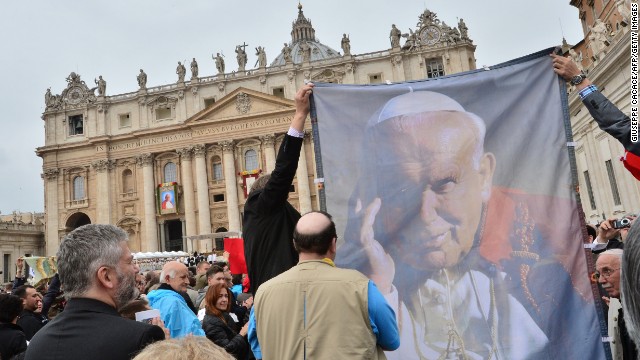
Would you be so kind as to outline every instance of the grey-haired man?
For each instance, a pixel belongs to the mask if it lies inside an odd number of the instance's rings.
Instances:
[[[64,311],[34,336],[27,351],[25,359],[50,360],[63,360],[86,359],[101,360],[130,359],[140,350],[150,343],[165,338],[165,332],[161,327],[140,322],[136,322],[123,318],[118,314],[117,309],[137,297],[139,292],[135,285],[135,276],[139,269],[133,261],[133,257],[127,244],[128,236],[123,230],[112,225],[102,225],[90,224],[78,228],[66,236],[61,243],[58,253],[58,270],[68,301]],[[162,324],[158,319],[154,319],[154,323]]]

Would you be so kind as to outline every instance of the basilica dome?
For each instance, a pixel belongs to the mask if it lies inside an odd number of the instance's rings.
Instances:
[[[298,4],[298,16],[292,25],[292,30],[291,34],[292,38],[291,42],[286,45],[290,47],[291,53],[291,59],[294,64],[301,64],[303,61],[303,44],[307,44],[310,48],[310,61],[314,61],[342,57],[339,52],[326,45],[319,42],[315,36],[315,31],[311,23],[310,19],[305,18],[302,9],[302,5]],[[285,56],[282,50],[271,64],[271,66],[276,66],[285,65]]]

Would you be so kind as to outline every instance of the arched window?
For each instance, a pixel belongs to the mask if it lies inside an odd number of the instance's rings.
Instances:
[[[84,179],[82,176],[76,176],[73,180],[73,200],[81,200],[85,198],[85,194]]]
[[[172,182],[176,182],[177,180],[177,174],[176,167],[175,163],[171,162],[168,162],[164,167],[164,182],[167,183]]]
[[[125,193],[132,193],[134,190],[134,184],[132,171],[129,169],[125,169],[122,174],[122,187],[123,185],[122,192]]]
[[[221,180],[224,178],[223,175],[223,171],[222,164],[221,160],[219,156],[214,156],[212,160],[212,164],[213,180]]]
[[[248,171],[258,169],[258,157],[256,151],[252,149],[250,149],[245,152],[245,170]]]

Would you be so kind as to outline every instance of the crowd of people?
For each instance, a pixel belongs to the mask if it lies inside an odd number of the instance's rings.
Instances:
[[[87,358],[86,350],[78,345],[97,346],[103,351],[97,357],[107,359],[121,358],[131,359],[147,344],[164,339],[175,339],[165,345],[148,348],[151,353],[172,344],[197,354],[195,346],[216,354],[216,359],[248,359],[250,351],[246,336],[250,309],[253,303],[253,296],[249,294],[246,280],[243,292],[242,276],[231,276],[228,260],[210,263],[207,258],[196,253],[193,257],[165,262],[161,271],[142,272],[126,246],[126,235],[121,229],[110,225],[88,225],[73,232],[62,242],[58,256],[59,271],[50,279],[34,286],[27,284],[23,258],[16,261],[17,277],[0,295],[0,359],[44,358],[49,359]],[[90,248],[99,240],[111,243],[86,253],[84,257],[74,249]],[[210,345],[203,346],[201,341],[192,340],[189,335],[204,337]],[[150,317],[139,319],[139,315],[154,309],[159,311]],[[75,271],[69,264],[86,269],[85,273]],[[205,283],[196,284],[203,278]],[[74,346],[67,351],[66,346]],[[58,301],[65,298],[69,301]]]
[[[423,240],[424,231],[409,225],[396,231],[408,234],[395,250],[402,253],[386,253],[373,222],[381,208],[380,198],[359,206],[358,240],[354,245],[364,251],[368,274],[336,266],[336,258],[348,259],[357,252],[339,248],[336,227],[331,215],[319,210],[302,215],[286,200],[297,169],[313,83],[307,83],[295,95],[296,113],[280,148],[273,173],[260,177],[253,185],[245,203],[243,229],[248,274],[231,274],[228,256],[222,262],[196,254],[188,259],[158,262],[142,271],[129,249],[127,234],[117,226],[92,224],[76,228],[61,241],[57,256],[58,271],[52,278],[30,286],[26,281],[24,260],[18,259],[16,280],[0,294],[0,360],[149,359],[383,359],[401,346],[402,332],[423,332],[424,339],[414,336],[415,350],[423,355],[403,354],[404,358],[468,358],[475,346],[492,354],[508,354],[505,358],[539,358],[551,339],[546,336],[544,324],[534,321],[515,295],[506,292],[487,275],[471,267],[461,270],[460,263],[469,263],[475,254],[469,251],[479,223],[486,220],[474,206],[481,210],[495,165],[492,155],[475,146],[467,147],[466,157],[477,161],[476,191],[465,196],[467,206],[453,214],[472,225],[473,232],[465,233],[462,226],[452,239],[439,239],[446,243],[423,260],[410,251]],[[601,287],[603,306],[607,307],[613,358],[635,359],[638,353],[633,341],[640,341],[640,291],[637,286],[640,274],[637,258],[640,251],[640,224],[633,213],[619,219],[608,219],[595,227],[587,226],[593,252],[597,257],[594,279]],[[393,278],[403,276],[417,281],[393,262],[403,263],[417,274],[438,272],[459,290],[474,289],[476,303],[484,302],[484,290],[492,296],[485,321],[496,329],[505,318],[526,329],[528,350],[506,345],[491,332],[476,334],[454,353],[447,353],[453,341],[461,344],[470,337],[442,319],[443,349],[423,346],[438,319],[426,312],[420,287],[403,287]],[[619,139],[630,153],[637,151],[635,143],[628,142],[624,115],[620,116],[568,58],[552,55],[554,71],[574,85],[600,125]],[[424,106],[423,112],[458,112],[475,121],[465,136],[478,140],[485,130],[453,100],[426,91],[395,102],[419,100],[442,105],[439,111]],[[470,121],[463,117],[432,122],[427,115],[411,123],[416,130],[424,121],[433,137],[445,132],[448,123]],[[378,128],[387,131],[410,128],[400,122],[412,121],[410,116],[392,116]],[[428,151],[428,135],[419,143]],[[424,318],[415,317],[415,309],[424,311]],[[444,209],[434,208],[430,215],[440,214]],[[395,111],[401,108],[395,103],[388,106]],[[410,295],[399,299],[398,292]],[[389,205],[395,199],[383,199]]]

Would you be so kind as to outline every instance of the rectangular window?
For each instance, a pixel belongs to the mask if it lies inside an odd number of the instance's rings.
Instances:
[[[284,87],[277,87],[272,89],[272,94],[275,96],[283,98],[285,97],[284,92]]]
[[[371,84],[375,84],[382,83],[382,74],[378,73],[379,74],[373,74],[369,75],[369,83]]]
[[[256,151],[252,149],[250,149],[245,152],[245,170],[250,171],[257,169],[258,169],[258,156]]]
[[[225,201],[225,197],[224,194],[214,194],[213,197],[213,202],[223,202]]]
[[[159,120],[170,119],[172,115],[171,112],[171,108],[160,108],[156,109],[156,120]]]
[[[435,58],[431,59],[425,59],[425,62],[427,70],[427,77],[430,78],[434,78],[442,76],[446,75],[445,74],[442,59],[438,58]]]
[[[618,188],[617,183],[613,169],[611,160],[606,160],[605,163],[608,175],[614,202],[614,205],[621,205],[621,201]]]
[[[84,179],[82,176],[76,176],[73,180],[73,197],[72,197],[74,201],[81,200],[85,198],[85,194]]]
[[[123,128],[125,127],[129,127],[131,126],[131,122],[130,115],[129,113],[125,114],[120,114],[119,117],[119,127]]]
[[[68,120],[69,124],[69,135],[71,136],[78,135],[82,135],[83,133],[83,115],[71,115],[73,116],[69,116]]]
[[[177,168],[176,164],[172,162],[168,162],[164,167],[164,182],[176,182],[177,180]]]
[[[596,210],[596,204],[590,178],[589,173],[588,171],[584,171],[584,177],[590,204],[592,210]]]
[[[215,103],[215,98],[205,98],[204,101],[204,105],[206,109]]]
[[[295,193],[295,185],[291,184],[293,185],[290,185],[290,187],[289,192],[291,193]]]
[[[223,178],[223,171],[222,164],[220,163],[214,163],[213,166],[213,172],[214,180],[222,180]]]

